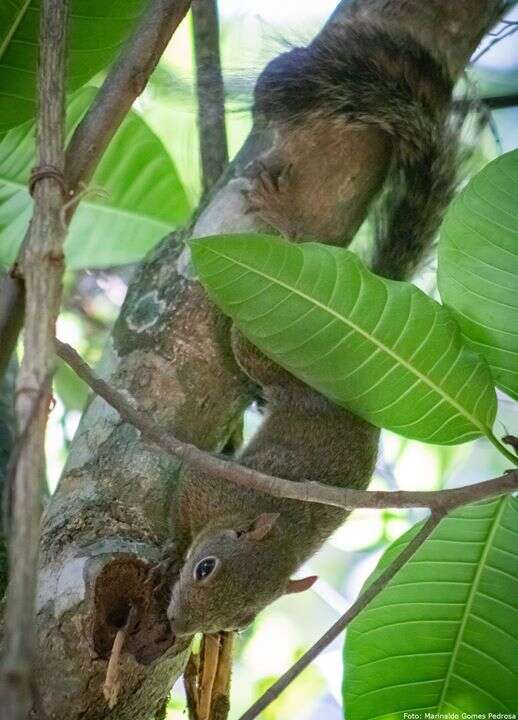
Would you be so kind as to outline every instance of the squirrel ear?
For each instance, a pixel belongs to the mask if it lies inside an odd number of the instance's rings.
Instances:
[[[294,580],[290,579],[287,584],[285,594],[290,594],[302,592],[308,589],[315,583],[318,578],[317,576],[309,576],[304,578]]]
[[[280,513],[263,513],[255,519],[245,534],[247,538],[255,540],[262,540],[270,531],[280,516]]]

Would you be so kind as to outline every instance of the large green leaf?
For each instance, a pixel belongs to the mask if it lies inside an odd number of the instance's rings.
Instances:
[[[443,223],[439,248],[438,282],[442,299],[453,311],[464,335],[480,354],[485,356],[492,370],[496,384],[514,398],[518,400],[518,149],[496,159],[476,175],[452,204]]]
[[[40,0],[3,0],[0,4],[0,133],[20,124],[35,115],[36,79]],[[144,0],[72,0],[69,49],[67,69],[68,90],[77,89],[112,61],[146,4]]]
[[[371,422],[409,437],[439,444],[459,443],[489,432],[495,416],[496,402],[494,388],[485,362],[463,346],[458,328],[447,311],[411,284],[384,280],[374,275],[349,251],[314,243],[295,244],[265,235],[236,235],[206,238],[192,242],[193,257],[202,280],[210,294],[250,340],[282,366],[339,404],[346,406]]]
[[[173,162],[159,140],[136,113],[130,112],[113,139],[89,186],[103,189],[104,195],[92,193],[83,199],[73,219],[65,247],[67,263],[69,268],[102,267],[134,261],[142,257],[161,237],[186,220],[189,213],[189,206]],[[9,264],[14,260],[28,224],[32,209],[32,201],[26,188],[30,170],[34,165],[34,123],[30,122],[10,131],[0,142],[0,263]],[[92,88],[83,88],[74,95],[68,107],[67,118],[69,134],[82,116],[95,92]]]
[[[347,633],[345,655],[344,699],[347,717],[356,720],[401,720],[404,712],[431,713],[494,713],[516,711],[518,698],[518,498],[502,497],[489,502],[468,506],[457,511],[442,521],[430,538],[387,586],[351,624]],[[392,561],[418,529],[414,528],[389,548],[372,577],[371,581]]]

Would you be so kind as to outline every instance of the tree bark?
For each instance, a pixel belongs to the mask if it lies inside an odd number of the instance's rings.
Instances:
[[[193,24],[193,36],[196,66],[197,106],[198,129],[203,192],[204,196],[210,191],[222,174],[228,164],[228,153],[225,117],[225,93],[221,67],[219,35],[219,21],[217,0],[193,0],[191,5]]]
[[[39,719],[95,720],[113,718],[147,720],[162,711],[165,697],[186,662],[185,646],[172,644],[165,615],[164,598],[146,603],[143,582],[149,562],[157,558],[159,546],[169,537],[169,498],[176,483],[181,482],[181,468],[172,458],[141,441],[137,432],[125,423],[99,398],[95,398],[84,415],[62,479],[45,516],[42,535],[37,627],[39,642],[37,675],[40,701],[36,713]],[[181,234],[168,238],[144,261],[135,276],[103,360],[103,375],[137,402],[162,428],[209,451],[221,448],[251,396],[251,385],[237,368],[229,346],[229,322],[216,311],[189,272],[189,252],[183,247]],[[459,72],[499,9],[499,2],[439,2],[370,0],[356,3],[341,2],[331,21],[338,22],[359,12],[416,28]],[[192,235],[258,230],[252,215],[247,215],[241,191],[248,186],[242,169],[268,146],[269,137],[257,127],[192,229]],[[355,160],[342,171],[350,191],[351,214],[343,233],[353,234],[383,182],[390,158],[384,137],[374,130],[351,131],[350,156]],[[106,664],[117,629],[124,625],[131,605],[138,607],[141,621],[129,637],[121,669],[122,686],[119,703],[110,711],[101,693]],[[310,193],[313,178],[318,178],[318,157],[316,153],[305,186]],[[455,31],[460,26],[464,34],[461,43]],[[470,23],[463,22],[470,6]]]
[[[26,317],[24,327],[24,354],[16,385],[15,409],[18,434],[9,511],[11,521],[8,546],[9,580],[6,597],[5,637],[0,677],[2,700],[0,716],[3,720],[25,720],[33,703],[34,693],[33,671],[36,641],[33,617],[37,584],[38,556],[45,470],[45,436],[55,359],[54,344],[56,321],[60,309],[64,266],[63,246],[66,230],[61,215],[64,205],[64,132],[65,66],[69,10],[69,0],[42,0],[40,12],[38,89],[37,164],[31,177],[30,190],[34,197],[34,209],[21,254],[20,264],[26,291]]]
[[[9,459],[13,449],[15,432],[14,409],[15,379],[18,366],[17,359],[13,356],[5,372],[0,381],[0,599],[2,598],[7,587],[8,571],[7,546],[6,540],[9,511],[9,493],[6,485],[9,481]]]

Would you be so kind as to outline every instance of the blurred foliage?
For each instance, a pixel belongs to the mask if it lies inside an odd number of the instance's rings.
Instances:
[[[112,140],[98,167],[73,219],[65,245],[66,264],[69,269],[88,267],[106,267],[139,260],[164,235],[188,219],[190,208],[172,160],[159,140],[140,117],[133,110],[126,118]],[[7,133],[0,142],[0,263],[11,264],[15,258],[29,222],[32,210],[32,201],[27,188],[30,172],[35,163],[34,123],[30,121]],[[67,133],[69,137],[95,95],[95,88],[86,87],[78,91],[70,98],[67,109]]]
[[[38,53],[38,36],[40,3],[36,0],[12,0],[0,3],[0,134],[34,116],[36,104],[36,72]],[[75,0],[71,5],[71,20],[67,80],[70,91],[78,88],[113,60],[122,44],[131,31],[145,4],[145,0],[112,0],[109,4],[102,0]]]

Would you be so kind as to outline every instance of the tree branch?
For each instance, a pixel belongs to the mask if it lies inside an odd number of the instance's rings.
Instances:
[[[505,109],[515,107],[518,105],[518,93],[507,94],[494,96],[489,96],[481,98],[481,103],[486,106],[491,110]]]
[[[44,0],[41,7],[40,38],[38,142],[38,167],[33,171],[34,209],[21,260],[25,279],[26,297],[25,346],[23,361],[17,384],[16,412],[19,435],[26,435],[16,468],[9,553],[10,580],[7,594],[5,654],[1,678],[3,689],[0,717],[10,720],[25,720],[31,706],[33,681],[32,667],[35,645],[34,614],[41,507],[42,483],[44,475],[44,442],[50,395],[50,383],[55,357],[54,346],[55,324],[60,304],[64,264],[62,247],[66,231],[61,220],[63,203],[65,76],[65,55],[69,5],[69,0]]]
[[[385,587],[389,582],[414,554],[431,534],[443,517],[443,513],[433,513],[428,519],[418,533],[376,580],[364,591],[342,617],[279,679],[241,716],[238,720],[253,720],[281,694],[288,686],[351,622]]]
[[[71,346],[56,340],[57,353],[91,389],[117,410],[121,418],[138,429],[146,439],[154,443],[167,452],[200,469],[211,473],[212,477],[275,496],[310,502],[342,507],[348,510],[358,509],[413,508],[417,507],[428,508],[435,512],[445,513],[457,507],[497,495],[518,490],[518,469],[494,479],[459,488],[436,491],[369,491],[335,487],[314,482],[294,481],[268,475],[231,461],[226,460],[199,449],[164,432],[121,394],[103,380],[99,379]]]
[[[225,169],[228,163],[228,152],[225,122],[225,94],[221,66],[219,40],[219,25],[217,0],[193,0],[192,9],[194,36],[194,46],[196,61],[196,76],[198,107],[198,128],[204,195],[210,191]]]
[[[24,307],[24,301],[23,280],[7,273],[0,276],[0,379],[3,378],[9,364],[19,334],[23,325]]]
[[[9,523],[9,497],[10,459],[14,446],[15,425],[14,414],[15,379],[18,367],[16,357],[12,356],[10,364],[4,376],[0,381],[0,599],[3,597],[7,587],[8,573],[7,540]]]

